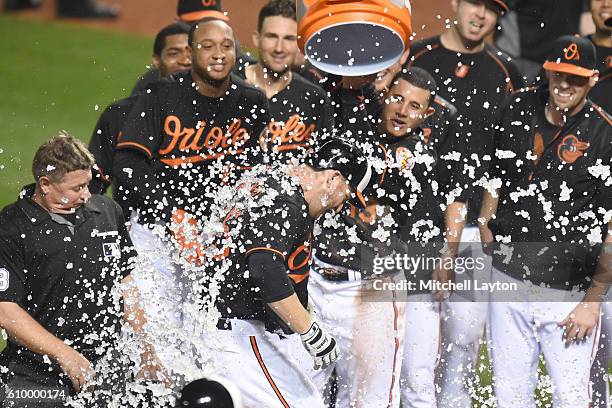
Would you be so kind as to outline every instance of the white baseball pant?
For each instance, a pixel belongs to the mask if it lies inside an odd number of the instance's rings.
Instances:
[[[591,380],[593,384],[593,408],[612,408],[612,403],[610,400],[610,380],[609,367],[612,360],[612,302],[602,302],[601,333],[597,355],[591,370]],[[612,297],[612,293],[608,292],[608,298]]]
[[[335,366],[337,383],[336,408],[398,408],[400,403],[399,385],[404,329],[404,303],[392,301],[389,293],[376,293],[362,290],[362,283],[358,280],[337,282],[327,280],[311,268],[309,287],[309,295],[315,307],[316,320],[326,327],[337,342],[341,354]],[[319,390],[324,393],[333,368],[312,372],[313,379]],[[385,276],[384,281],[392,282],[398,278]],[[313,263],[325,264],[313,259]]]
[[[594,335],[579,343],[573,342],[566,348],[563,336],[564,328],[557,324],[564,320],[582,299],[584,293],[544,288],[515,279],[493,268],[492,280],[496,281],[516,284],[520,291],[513,294],[515,301],[495,301],[501,299],[507,299],[508,293],[493,292],[489,306],[488,329],[488,348],[495,379],[495,394],[498,408],[536,407],[534,392],[537,382],[537,372],[540,354],[543,354],[548,372],[554,385],[553,396],[553,404],[555,408],[589,408],[591,399],[590,372],[599,337],[599,325]]]
[[[208,333],[202,338],[216,375],[223,377],[234,383],[241,393],[245,408],[271,408],[304,407],[325,408],[321,395],[309,376],[309,370],[312,366],[313,360],[304,348],[298,335],[281,336],[265,331],[264,322],[230,319],[231,328]],[[307,366],[299,364],[308,362]]]
[[[440,353],[441,323],[440,318],[441,302],[432,300],[432,293],[407,295],[405,315],[405,334],[400,382],[402,406],[406,408],[437,408],[435,380],[435,370],[439,360]]]
[[[182,330],[181,306],[183,297],[179,283],[182,269],[175,260],[175,251],[167,238],[159,231],[155,231],[132,220],[130,231],[130,236],[139,256],[137,266],[131,274],[138,289],[147,320],[146,329],[149,340],[153,342],[160,360],[170,369],[177,360],[179,335]]]
[[[442,343],[440,363],[437,369],[437,378],[440,391],[438,398],[441,407],[468,408],[472,407],[470,384],[477,384],[478,378],[475,368],[483,337],[488,308],[488,293],[473,293],[468,298],[454,292],[449,299],[443,302],[442,309]],[[472,270],[456,271],[455,279],[457,283],[467,279],[485,281],[490,279],[491,258],[483,254],[479,230],[474,226],[468,226],[463,230],[458,257],[470,257],[474,259],[478,257],[484,260],[484,268],[476,268]]]

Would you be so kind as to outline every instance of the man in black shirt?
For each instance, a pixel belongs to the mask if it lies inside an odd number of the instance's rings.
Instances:
[[[451,164],[442,157],[452,149],[445,145],[447,124],[442,106],[434,103],[435,80],[422,68],[410,67],[388,81],[390,89],[385,98],[382,109],[371,128],[355,114],[351,104],[341,109],[355,118],[354,135],[363,143],[383,152],[388,164],[380,187],[386,194],[369,203],[368,208],[362,211],[353,208],[339,219],[323,221],[321,234],[315,238],[316,251],[311,272],[313,279],[310,289],[313,301],[322,319],[332,327],[342,349],[350,350],[336,364],[337,404],[341,406],[395,407],[400,405],[400,390],[404,405],[411,406],[426,403],[435,405],[434,371],[438,352],[439,324],[439,304],[428,291],[411,291],[407,305],[390,298],[382,300],[381,295],[363,290],[368,279],[377,279],[363,254],[371,246],[376,253],[389,241],[404,244],[403,253],[414,256],[405,242],[423,242],[441,239],[444,230],[443,211],[438,204],[446,201],[446,179],[436,187],[439,169]],[[314,374],[315,383],[323,390],[331,374],[330,370]],[[432,270],[418,270],[414,276],[406,276],[410,281],[431,280]],[[358,238],[366,242],[361,245],[355,238],[355,227],[364,233]],[[390,282],[401,278],[392,272],[387,278]],[[431,129],[424,131],[424,122],[430,119]],[[437,109],[438,119],[431,119]],[[402,354],[409,355],[402,364]],[[405,342],[404,354],[401,348]]]
[[[87,388],[96,370],[96,363],[116,348],[122,316],[137,330],[143,325],[142,312],[135,302],[138,293],[124,285],[124,305],[114,295],[120,284],[130,284],[135,254],[120,209],[111,199],[89,193],[87,186],[91,178],[92,156],[80,141],[63,134],[48,141],[37,150],[32,167],[37,184],[25,187],[17,202],[3,209],[0,215],[0,273],[3,283],[0,287],[0,324],[9,334],[7,392],[0,400],[18,407],[61,407],[66,398]],[[154,359],[151,348],[144,347],[143,358]],[[21,399],[29,394],[29,402]]]
[[[499,188],[485,194],[482,210],[482,242],[500,248],[492,251],[492,281],[512,285],[514,290],[493,292],[489,310],[488,333],[498,407],[535,406],[534,395],[537,365],[542,352],[554,386],[553,399],[555,407],[576,407],[590,403],[589,373],[599,337],[600,306],[611,281],[611,226],[605,216],[611,211],[612,195],[610,172],[612,164],[612,123],[607,113],[587,99],[588,93],[597,81],[595,49],[589,39],[565,35],[555,41],[545,65],[548,85],[515,94],[503,108],[495,136],[495,150],[492,154],[491,175]]]
[[[179,0],[177,10],[178,21],[191,25],[203,19],[216,19],[224,22],[229,23],[229,19],[226,13],[222,11],[221,0]],[[135,85],[131,93],[131,96],[145,92],[150,86],[164,77],[154,63],[154,66],[141,76]],[[234,73],[241,76],[245,66],[256,63],[250,54],[241,52],[237,37],[235,38],[237,62],[234,68]]]
[[[246,84],[231,73],[236,61],[233,30],[226,23],[217,19],[205,19],[192,26],[189,36],[189,42],[192,55],[192,68],[190,72],[176,75],[172,81],[158,84],[155,89],[139,98],[124,125],[121,138],[116,147],[113,169],[119,194],[125,194],[130,201],[135,203],[138,219],[132,223],[131,236],[136,248],[151,261],[155,274],[149,277],[135,276],[139,287],[152,302],[146,309],[154,316],[164,316],[160,323],[180,326],[180,286],[177,281],[186,274],[179,262],[174,262],[177,251],[184,254],[189,244],[178,230],[169,235],[166,228],[187,218],[201,219],[209,215],[210,206],[215,200],[215,187],[232,180],[240,171],[264,160],[258,142],[269,121],[267,98],[262,92]],[[174,358],[159,355],[166,363],[171,364]],[[183,259],[189,268],[189,256]],[[164,351],[171,350],[170,344]]]
[[[272,151],[274,159],[286,160],[292,157],[301,158],[311,145],[311,138],[327,133],[331,133],[333,122],[331,106],[322,89],[306,80],[298,74],[290,71],[298,52],[297,39],[297,26],[294,1],[288,0],[272,0],[260,10],[257,32],[253,34],[253,41],[258,50],[259,62],[245,68],[244,72],[246,81],[264,91],[269,100],[271,121],[268,127],[267,139],[260,142]]]
[[[471,178],[470,194],[467,209],[463,202],[451,206],[447,219],[463,221],[456,223],[456,232],[448,236],[455,244],[466,243],[459,249],[467,254],[472,251],[473,257],[479,257],[480,244],[474,249],[470,242],[478,240],[479,235],[476,222],[482,198],[482,190],[477,183],[484,180],[496,117],[503,102],[510,94],[523,86],[523,80],[517,68],[508,56],[485,42],[486,37],[493,32],[501,15],[509,9],[503,0],[455,0],[451,3],[455,14],[454,19],[456,23],[440,35],[413,44],[408,65],[422,67],[432,74],[438,85],[437,93],[456,107],[458,111],[455,130],[456,145],[465,145],[468,151],[460,157],[460,172],[465,173]],[[443,337],[443,362],[440,366],[440,406],[471,407],[471,401],[466,381],[476,377],[474,370],[486,317],[486,305],[482,300],[467,302],[463,295],[455,294],[452,299],[444,304]],[[474,273],[487,273],[483,270],[457,275],[458,279],[471,280]]]
[[[191,72],[175,76],[173,81],[158,85],[155,90],[139,98],[124,125],[114,161],[115,175],[126,192],[137,192],[142,223],[168,221],[175,210],[180,209],[192,213],[202,208],[199,200],[211,199],[206,193],[208,180],[218,183],[236,170],[263,161],[263,156],[258,150],[258,141],[269,120],[268,104],[264,94],[231,75],[236,59],[232,29],[224,22],[212,19],[200,22],[192,26],[189,36],[193,64]],[[133,169],[128,176],[124,168]]]
[[[112,170],[116,144],[124,123],[128,116],[139,95],[145,92],[144,90],[138,94],[115,102],[107,107],[100,117],[93,131],[89,145],[89,149],[95,157],[97,170],[89,187],[91,192],[97,194],[104,194],[113,181]],[[159,73],[158,81],[165,77],[191,68],[191,53],[188,46],[189,25],[179,22],[164,27],[156,36],[154,43],[152,61]],[[129,203],[119,199],[125,196],[114,191],[114,199],[119,202],[126,217],[130,217]]]
[[[261,407],[284,406],[324,407],[321,396],[305,373],[303,348],[298,344],[300,339],[314,361],[314,369],[329,367],[338,356],[336,341],[314,321],[308,310],[308,279],[314,221],[328,211],[339,211],[350,196],[361,198],[378,178],[366,156],[359,149],[346,142],[332,139],[322,144],[308,160],[309,165],[265,167],[257,167],[246,173],[232,189],[232,194],[221,193],[206,224],[211,225],[223,223],[225,231],[217,242],[209,242],[208,256],[202,259],[204,269],[211,272],[203,274],[206,298],[215,292],[209,288],[219,287],[219,292],[213,302],[220,315],[215,333],[207,333],[203,341],[211,353],[214,368],[223,376],[233,381],[241,390],[247,406]],[[226,203],[222,197],[230,198]]]

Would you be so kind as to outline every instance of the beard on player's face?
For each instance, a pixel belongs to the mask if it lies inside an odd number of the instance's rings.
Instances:
[[[291,70],[297,56],[298,51],[297,40],[297,22],[293,19],[281,16],[273,16],[265,18],[259,32],[254,34],[254,43],[257,47],[259,52],[259,62],[271,77],[281,77]]]

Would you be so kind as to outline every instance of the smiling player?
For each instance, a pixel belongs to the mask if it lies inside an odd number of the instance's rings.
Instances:
[[[295,2],[288,0],[273,0],[266,4],[260,11],[257,30],[253,35],[253,43],[258,48],[259,62],[244,69],[247,82],[264,91],[269,100],[271,121],[268,127],[267,140],[261,140],[262,144],[273,151],[275,158],[282,160],[292,157],[299,157],[311,146],[311,138],[331,131],[333,125],[331,105],[322,90],[291,70],[298,53]]]
[[[506,298],[503,293],[494,293],[489,308],[488,334],[498,408],[533,407],[539,357],[542,352],[554,386],[553,401],[555,407],[574,407],[591,405],[589,374],[599,338],[600,306],[611,280],[610,249],[612,242],[609,221],[605,216],[611,210],[612,194],[610,171],[612,160],[612,123],[607,113],[589,101],[586,96],[597,81],[595,48],[588,39],[565,35],[556,40],[544,66],[549,84],[516,93],[504,108],[496,131],[491,173],[502,185],[494,192],[485,194],[481,216],[484,221],[481,228],[483,243],[503,242],[508,243],[492,253],[493,281],[516,283],[521,290]]]
[[[503,0],[451,0],[455,24],[440,35],[413,44],[408,65],[422,67],[432,74],[438,85],[437,93],[457,108],[456,144],[466,146],[467,154],[461,156],[462,171],[468,174],[472,182],[471,194],[467,207],[467,218],[465,214],[465,203],[451,205],[451,219],[458,220],[455,233],[447,235],[448,240],[456,245],[464,243],[458,251],[464,252],[471,249],[470,241],[478,241],[479,237],[476,221],[483,191],[473,184],[484,176],[488,149],[492,142],[492,134],[497,113],[506,97],[523,86],[523,80],[518,70],[508,56],[486,43],[485,39],[493,32],[501,15],[510,9]],[[440,405],[467,408],[471,406],[471,400],[465,381],[474,377],[473,368],[476,360],[486,318],[486,301],[466,301],[465,297],[456,294],[444,306],[445,318],[442,325],[443,339],[440,388]],[[487,272],[475,270],[456,277],[464,279],[487,278],[479,275]],[[479,255],[465,253],[470,257]]]

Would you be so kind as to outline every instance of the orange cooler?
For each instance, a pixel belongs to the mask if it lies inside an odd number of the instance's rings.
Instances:
[[[409,0],[297,0],[299,46],[314,66],[326,72],[339,75],[353,76],[373,74],[386,68],[398,61],[404,51],[409,48],[412,33],[411,8]]]

